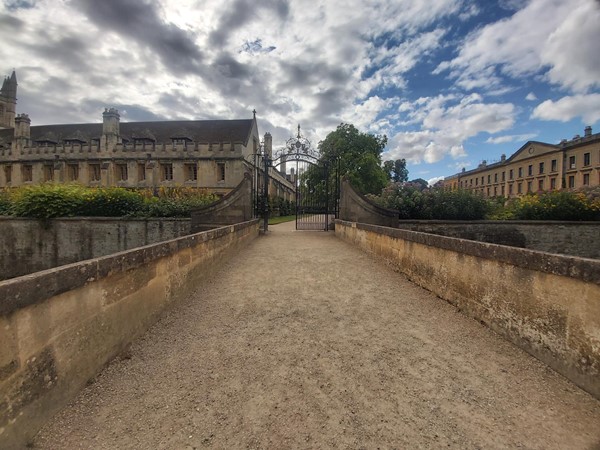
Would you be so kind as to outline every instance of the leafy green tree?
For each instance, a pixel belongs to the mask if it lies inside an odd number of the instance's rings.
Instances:
[[[394,161],[390,160],[384,162],[383,167],[385,172],[388,177],[388,180],[393,180],[395,175],[394,170]]]
[[[335,161],[339,159],[340,175],[347,177],[352,185],[362,193],[380,193],[390,179],[382,165],[381,155],[387,143],[386,135],[379,136],[361,132],[354,125],[341,123],[336,130],[329,133],[324,140],[320,142],[318,147],[323,161]]]
[[[395,182],[406,182],[408,179],[408,170],[406,167],[406,161],[403,157],[402,159],[391,160],[385,161],[383,166],[385,171],[388,176],[388,180]]]
[[[428,182],[425,180],[421,178],[417,178],[408,182],[418,187],[421,190],[427,189],[428,187]]]

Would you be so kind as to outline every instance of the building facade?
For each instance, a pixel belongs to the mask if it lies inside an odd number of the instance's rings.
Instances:
[[[16,114],[16,77],[15,72],[3,82],[0,101],[0,188],[52,182],[71,182],[91,186],[116,186],[136,188],[157,188],[163,186],[185,186],[206,189],[219,195],[227,194],[242,181],[245,173],[252,171],[253,156],[259,150],[260,142],[256,118],[237,120],[164,121],[146,122],[121,122],[117,109],[107,108],[102,114],[102,122],[95,123],[31,126],[31,120],[27,114]],[[275,169],[271,169],[271,193],[293,201],[295,191],[293,183]],[[266,152],[272,153],[271,135],[266,132],[264,142]]]
[[[576,135],[572,140],[564,140],[558,145],[534,141],[529,141],[507,159],[503,154],[499,162],[488,164],[484,161],[475,169],[461,172],[446,178],[443,183],[445,188],[456,189],[466,189],[480,193],[486,197],[513,197],[526,194],[565,189],[578,189],[600,185],[600,133],[592,134],[592,127],[585,127],[583,136]]]

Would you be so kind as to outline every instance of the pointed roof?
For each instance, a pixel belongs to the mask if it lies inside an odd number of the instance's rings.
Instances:
[[[14,69],[10,77],[5,77],[2,87],[0,90],[0,95],[16,101],[17,89],[17,82],[16,73]]]

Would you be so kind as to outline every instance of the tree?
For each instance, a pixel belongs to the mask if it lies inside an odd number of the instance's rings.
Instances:
[[[336,130],[329,133],[324,140],[320,142],[318,147],[323,161],[332,161],[339,160],[340,175],[347,177],[351,184],[359,191],[365,194],[370,193],[379,194],[386,185],[389,178],[381,164],[381,155],[387,143],[387,137],[360,132],[354,125],[341,123]]]
[[[384,162],[384,170],[388,176],[388,180],[395,182],[406,182],[408,179],[408,170],[406,167],[406,160],[404,158],[393,161],[389,160]]]
[[[409,183],[414,184],[419,190],[423,190],[428,188],[428,182],[425,180],[421,178],[419,178],[409,181]]]
[[[396,182],[406,182],[408,179],[408,170],[406,167],[406,161],[403,157],[402,159],[398,159],[394,161],[394,173],[393,180]]]

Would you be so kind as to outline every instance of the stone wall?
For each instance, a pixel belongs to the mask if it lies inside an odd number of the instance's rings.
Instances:
[[[246,173],[241,183],[232,191],[216,202],[203,208],[195,210],[191,212],[191,228],[192,232],[196,232],[215,227],[250,220],[253,214],[252,195],[252,179],[250,175]]]
[[[0,217],[0,280],[12,278],[62,265],[106,255],[190,234],[190,219],[140,219],[118,218],[75,218],[53,219],[46,223],[33,219]]]
[[[409,279],[451,303],[464,313],[480,321],[550,366],[596,397],[600,397],[600,261],[576,257],[551,254],[530,250],[411,231],[337,220],[335,229],[337,236],[387,261],[397,270],[405,274]]]
[[[113,358],[125,349],[130,342],[143,333],[160,315],[164,309],[194,292],[207,274],[218,269],[225,260],[259,235],[258,219],[107,256],[0,282],[0,448],[25,448],[28,441],[51,416],[67,404],[73,396]]]
[[[566,254],[582,257],[600,259],[600,222],[531,221],[413,221],[401,220],[397,226],[402,229],[430,233],[446,236],[512,246],[553,253]]]
[[[387,226],[393,227],[397,226],[399,215],[397,211],[381,207],[367,198],[357,192],[345,178],[341,182],[340,205],[339,217],[343,220]]]

